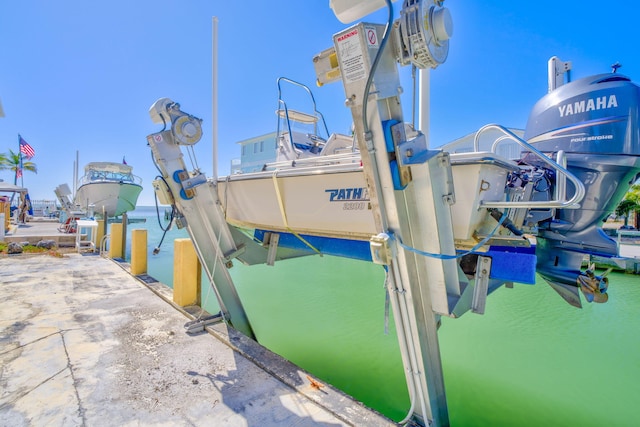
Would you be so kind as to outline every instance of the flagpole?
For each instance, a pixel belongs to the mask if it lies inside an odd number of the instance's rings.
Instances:
[[[20,165],[19,164],[21,174],[20,175],[21,183],[21,187],[24,187],[23,182],[23,177],[24,173],[23,168],[23,164],[22,151],[20,142],[21,138],[20,133],[19,135],[18,141],[19,145],[18,150],[19,157],[19,161]]]
[[[21,173],[20,175],[21,183],[20,187],[24,188],[23,177],[24,173],[23,169],[22,148],[20,143],[21,139],[20,133],[19,136],[18,140],[19,148],[18,146],[19,162],[19,169]],[[23,219],[22,212],[24,201],[22,197],[24,193],[20,193],[21,197],[19,201],[17,210],[18,214],[17,219],[17,223],[20,223],[22,217]],[[23,196],[26,198],[26,195]],[[17,170],[16,173],[17,175]]]
[[[21,156],[20,158],[20,165],[16,165],[16,168],[14,176],[14,184],[17,185],[18,172],[18,168],[21,168]],[[18,134],[18,143],[19,147],[17,152],[20,157],[21,155],[20,144],[20,134]],[[13,191],[10,201],[10,205],[12,204],[16,193],[14,192]]]
[[[19,133],[18,135],[18,150],[17,152],[19,156],[19,163],[15,172],[16,174],[14,182],[17,186],[18,170],[22,171],[22,155],[20,141],[21,137]]]
[[[21,187],[24,187],[23,179],[24,175],[23,164],[23,157],[21,152],[19,152],[20,159],[20,163],[21,177],[20,175],[21,183]]]
[[[24,170],[23,153],[27,158],[28,160],[35,156],[35,151],[31,145],[29,145],[18,133],[18,143],[19,147],[18,149],[19,161],[17,166],[16,164],[16,172],[14,182],[17,185],[18,172],[21,179],[21,186],[24,187]],[[34,168],[32,163],[30,166],[33,171],[36,172],[38,171]]]

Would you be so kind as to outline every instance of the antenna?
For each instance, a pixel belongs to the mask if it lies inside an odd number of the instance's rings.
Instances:
[[[214,16],[212,19],[212,175],[213,181],[217,180],[218,154],[218,18]]]

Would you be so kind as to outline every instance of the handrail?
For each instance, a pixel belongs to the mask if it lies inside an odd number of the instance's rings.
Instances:
[[[328,128],[325,120],[323,115],[317,110],[316,103],[315,99],[312,92],[307,86],[303,84],[285,77],[280,77],[277,79],[278,93],[278,105],[277,109],[280,110],[281,108],[281,104],[283,105],[290,134],[291,134],[290,123],[289,125],[288,109],[285,103],[282,98],[282,91],[281,82],[283,81],[302,88],[306,91],[311,99],[314,114],[322,120],[327,137],[329,136]],[[280,119],[279,117],[277,127],[277,131],[276,135],[280,135]],[[317,124],[314,124],[314,131],[317,135]]]
[[[359,153],[350,153],[342,153],[323,156],[314,156],[295,160],[295,166],[317,165],[331,163],[357,162],[361,161],[361,157]],[[280,161],[276,162],[272,162],[266,163],[266,167],[275,167],[280,168],[292,166],[292,161]]]
[[[102,238],[98,249],[100,257],[104,255],[102,254],[107,252],[106,245],[107,247],[107,243],[110,239],[111,235],[109,234],[105,234]]]
[[[562,200],[566,198],[566,175],[556,175],[555,198],[557,200]],[[562,167],[566,169],[567,165],[567,161],[566,156],[564,150],[559,150],[556,155],[556,162]]]
[[[293,134],[291,130],[291,126],[288,117],[288,109],[286,105],[283,100],[279,98],[278,101],[278,107],[277,112],[282,110],[283,108],[288,132],[290,136],[290,142],[291,149],[294,153],[296,152],[293,141]],[[284,140],[284,136],[281,136],[280,129],[280,114],[278,114],[277,127],[276,136],[278,144],[280,139]],[[314,127],[314,133],[315,131],[315,125]]]
[[[511,139],[528,151],[534,154],[555,171],[557,176],[556,191],[554,195],[555,200],[547,201],[512,201],[496,202],[482,201],[480,205],[484,207],[503,208],[557,208],[576,209],[581,208],[579,204],[584,198],[586,191],[583,183],[570,172],[566,168],[566,157],[563,151],[559,151],[557,157],[558,161],[565,164],[565,166],[562,166],[504,127],[496,124],[488,124],[479,129],[474,138],[474,150],[479,152],[479,140],[480,134],[490,129],[494,129],[502,132],[506,136],[499,137],[492,145],[491,150],[494,154],[498,145],[506,139]],[[567,178],[575,185],[575,193],[570,200],[566,200],[566,180]]]

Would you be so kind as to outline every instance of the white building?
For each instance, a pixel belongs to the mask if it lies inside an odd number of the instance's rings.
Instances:
[[[267,163],[275,161],[277,152],[276,136],[276,132],[266,134],[237,142],[241,148],[241,158],[231,160],[231,174],[252,172],[261,171],[264,165]]]

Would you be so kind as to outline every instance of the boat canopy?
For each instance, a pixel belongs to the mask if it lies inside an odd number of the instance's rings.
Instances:
[[[79,186],[87,184],[102,182],[112,182],[129,183],[139,185],[141,185],[142,179],[132,174],[132,166],[125,164],[113,162],[90,162],[85,167],[85,174],[78,181]]]
[[[0,181],[0,193],[28,193],[28,189],[13,184],[7,183]]]
[[[85,167],[85,173],[88,173],[92,171],[106,172],[110,173],[123,174],[132,174],[132,166],[126,164],[113,162],[90,162]]]

